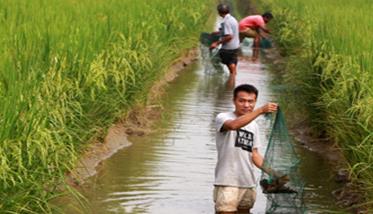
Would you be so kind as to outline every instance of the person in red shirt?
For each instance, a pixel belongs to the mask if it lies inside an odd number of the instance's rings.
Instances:
[[[254,39],[254,43],[253,48],[254,48],[253,57],[257,56],[257,54],[255,54],[255,51],[258,52],[258,50],[260,42],[261,37],[267,38],[266,37],[263,33],[263,32],[269,34],[270,34],[270,30],[266,27],[266,25],[269,21],[273,19],[273,15],[269,12],[265,12],[264,14],[260,15],[254,15],[248,16],[242,19],[239,23],[239,29],[240,43],[246,37],[252,38]]]

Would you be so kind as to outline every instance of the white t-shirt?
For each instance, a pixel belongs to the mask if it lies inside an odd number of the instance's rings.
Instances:
[[[222,30],[222,35],[232,35],[232,39],[228,42],[227,43],[223,43],[222,48],[222,49],[231,50],[237,49],[240,47],[239,34],[239,28],[237,20],[232,16],[230,14],[226,14],[223,19],[221,19],[220,25],[219,29]]]
[[[256,183],[254,172],[254,168],[255,166],[252,160],[252,148],[258,148],[260,140],[258,127],[255,121],[253,121],[245,126],[237,130],[225,131],[221,132],[224,122],[228,120],[236,119],[238,117],[232,112],[225,112],[217,115],[216,120],[216,144],[218,155],[218,159],[215,170],[215,185],[240,187],[249,188],[255,187]]]

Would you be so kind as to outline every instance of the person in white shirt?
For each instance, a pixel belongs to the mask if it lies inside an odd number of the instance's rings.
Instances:
[[[218,14],[223,18],[220,24],[219,34],[220,32],[221,37],[218,41],[214,42],[210,45],[210,49],[213,49],[217,47],[221,44],[223,44],[219,52],[220,57],[223,64],[227,65],[229,70],[230,74],[234,76],[236,75],[236,70],[238,59],[238,53],[240,45],[239,34],[239,28],[237,20],[229,13],[230,11],[229,6],[225,4],[219,4],[217,7]]]
[[[218,158],[215,170],[214,195],[215,208],[216,212],[221,214],[234,213],[238,211],[248,213],[253,206],[256,198],[255,185],[256,187],[256,181],[254,173],[254,166],[259,168],[268,173],[272,173],[272,169],[264,169],[263,164],[263,157],[259,154],[258,149],[260,142],[259,132],[258,127],[254,119],[263,113],[276,112],[278,104],[270,102],[254,110],[257,101],[258,91],[254,86],[247,84],[236,86],[233,93],[233,102],[236,109],[232,112],[226,112],[218,114],[216,118],[216,145]]]

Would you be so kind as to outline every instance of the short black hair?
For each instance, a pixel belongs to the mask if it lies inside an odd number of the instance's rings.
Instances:
[[[219,14],[228,14],[230,11],[230,9],[228,5],[224,4],[220,4],[217,6],[217,10]]]
[[[243,91],[249,93],[254,93],[256,95],[256,99],[258,96],[258,92],[257,88],[252,85],[248,84],[244,84],[240,85],[235,88],[233,94],[235,100],[239,92]]]
[[[268,18],[269,19],[273,19],[273,16],[271,12],[266,12],[262,14],[262,16]]]

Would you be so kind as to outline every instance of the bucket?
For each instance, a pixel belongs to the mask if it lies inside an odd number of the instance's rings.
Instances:
[[[202,32],[200,35],[200,43],[208,47],[214,42],[219,40],[219,35],[217,34],[213,34],[206,32]]]
[[[272,43],[269,39],[262,37],[260,40],[260,48],[266,49],[271,48],[272,48]]]

